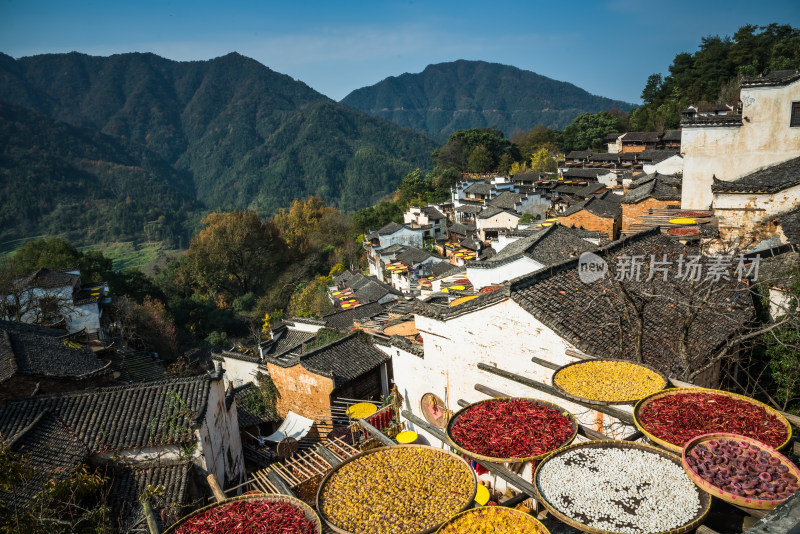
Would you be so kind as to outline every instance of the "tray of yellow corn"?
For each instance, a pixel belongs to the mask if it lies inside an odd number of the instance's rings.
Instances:
[[[661,373],[648,365],[618,359],[590,359],[571,363],[561,367],[554,372],[552,378],[553,387],[566,396],[586,403],[606,405],[623,404],[631,404],[667,387],[668,379]]]

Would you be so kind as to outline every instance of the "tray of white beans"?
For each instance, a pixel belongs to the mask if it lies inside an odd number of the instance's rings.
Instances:
[[[562,448],[545,458],[536,469],[534,480],[539,499],[556,518],[585,532],[597,534],[679,534],[698,528],[710,509],[711,497],[698,489],[685,473],[679,457],[654,447],[633,442],[617,441],[591,441]]]

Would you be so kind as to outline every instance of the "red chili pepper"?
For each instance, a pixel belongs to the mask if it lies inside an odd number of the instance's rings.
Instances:
[[[468,451],[487,456],[499,458],[523,458],[537,456],[556,449],[565,443],[573,433],[572,421],[559,411],[525,399],[492,399],[466,409],[458,418],[451,428],[451,435],[455,442]]]
[[[185,522],[177,529],[176,534],[193,534],[197,533],[218,534],[269,533],[294,534],[316,534],[315,522],[307,520],[302,510],[287,502],[255,501],[237,501],[215,507],[193,517]]]
[[[701,392],[687,392],[668,395],[652,400],[640,412],[639,419],[643,427],[653,435],[667,442],[681,447],[695,437],[706,433],[725,432],[738,434],[753,438],[774,447],[778,447],[785,442],[788,436],[786,428],[776,416],[762,407],[746,401],[728,396]]]

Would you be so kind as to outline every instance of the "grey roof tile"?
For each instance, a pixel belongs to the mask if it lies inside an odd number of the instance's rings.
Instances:
[[[333,313],[323,317],[322,319],[325,323],[326,327],[339,330],[349,330],[353,327],[354,321],[374,316],[384,312],[385,306],[376,302],[372,302],[347,310]]]
[[[488,205],[507,210],[514,210],[517,204],[522,203],[523,195],[507,191],[505,191],[493,199],[487,202]]]
[[[6,436],[13,435],[32,422],[35,417],[44,410],[49,410],[95,452],[123,450],[157,445],[176,444],[195,441],[192,432],[185,433],[177,432],[178,428],[197,429],[205,416],[211,378],[207,375],[188,378],[174,379],[76,392],[42,395],[17,399],[7,399],[0,409],[0,435]],[[179,397],[185,405],[180,406]]]
[[[332,378],[334,382],[334,387],[338,387],[374,369],[390,359],[388,355],[375,347],[371,343],[360,340],[358,334],[352,334],[329,344],[312,350],[300,356],[299,364],[311,372]]]
[[[787,84],[799,79],[800,79],[800,70],[796,70],[787,70],[771,71],[756,77],[745,77],[740,80],[740,87],[765,86],[774,86]]]
[[[492,186],[483,182],[475,182],[470,185],[464,189],[464,191],[472,194],[485,195],[489,195],[492,190]]]
[[[775,193],[796,185],[800,184],[800,156],[781,163],[759,170],[733,181],[723,181],[715,178],[712,187],[712,191],[717,192]]]
[[[634,344],[629,336],[622,343],[618,332],[635,332],[631,310],[617,312],[617,307],[623,311],[625,300],[615,294],[619,291],[613,282],[582,283],[577,274],[578,258],[572,259],[510,282],[511,298],[540,321],[579,348],[595,356],[633,359]],[[689,353],[699,361],[707,357],[753,317],[753,304],[746,287],[737,281],[721,282],[722,286],[713,296],[713,308],[700,315],[690,326]],[[675,325],[680,322],[680,307],[669,304],[686,300],[681,295],[681,285],[671,280],[664,282],[656,276],[653,290],[661,296],[645,307],[643,349],[645,362],[667,373],[682,373],[677,357],[679,336]],[[623,254],[636,255],[676,258],[678,254],[696,253],[670,238],[661,234],[660,229],[656,228],[613,242],[595,252],[608,262],[610,276],[614,277],[618,257]],[[630,291],[646,288],[645,276],[639,282],[626,282]]]

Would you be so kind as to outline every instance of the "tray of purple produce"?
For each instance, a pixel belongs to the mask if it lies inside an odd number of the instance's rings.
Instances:
[[[699,488],[714,496],[726,501],[743,507],[766,510],[774,508],[800,488],[800,469],[784,456],[764,443],[741,435],[724,433],[714,433],[699,436],[688,442],[682,450],[682,463],[686,472]]]

